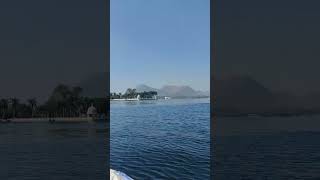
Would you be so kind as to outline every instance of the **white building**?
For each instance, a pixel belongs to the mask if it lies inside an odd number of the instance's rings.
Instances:
[[[87,117],[97,117],[97,109],[92,105],[88,108],[87,113]]]

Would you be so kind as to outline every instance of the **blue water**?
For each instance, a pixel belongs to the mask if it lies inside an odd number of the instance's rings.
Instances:
[[[187,99],[182,100],[164,100],[152,101],[130,102],[118,102],[112,101],[110,115],[111,119],[110,126],[110,164],[111,168],[124,172],[135,179],[196,179],[209,179],[209,175],[210,159],[209,155],[210,151],[210,131],[209,127],[210,121],[210,105],[208,99]]]
[[[220,126],[216,128],[219,132],[214,141],[214,179],[238,180],[239,179],[269,180],[280,179],[295,179],[299,180],[310,179],[320,179],[320,145],[319,141],[320,137],[320,116],[316,117],[291,117],[247,118],[243,117],[227,118],[218,118],[216,123]]]
[[[270,135],[260,135],[221,137],[217,138],[220,142],[216,144],[215,153],[215,179],[225,179],[229,180],[248,179],[261,179],[265,180],[282,179],[315,179],[313,180],[320,179],[320,146],[319,141],[320,137],[320,133],[312,132],[298,132],[294,133],[277,133]]]
[[[23,124],[0,124],[0,180],[65,180],[69,179],[86,180],[91,179],[95,180],[104,179],[108,176],[108,146],[107,135],[108,131],[106,123],[89,124],[87,123],[58,124],[40,123],[27,123]]]

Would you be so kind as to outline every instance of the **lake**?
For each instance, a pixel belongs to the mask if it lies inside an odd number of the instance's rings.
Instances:
[[[261,179],[265,180],[282,179],[320,179],[320,145],[319,141],[320,137],[320,116],[303,116],[295,117],[291,117],[218,117],[216,122],[217,126],[217,135],[214,141],[214,179],[226,179],[230,180],[247,179]]]
[[[143,101],[129,102],[121,102],[111,101],[110,114],[110,167],[123,172],[136,179],[209,179],[210,175],[210,103],[209,99],[171,99],[169,100]]]
[[[97,180],[102,179],[107,179],[108,173],[108,146],[107,133],[108,129],[106,123],[96,123],[92,124],[84,123],[56,123],[52,124],[46,123],[11,123],[7,124],[0,124],[0,179],[17,180],[23,179],[26,180],[42,180],[71,179],[84,180],[93,179]]]

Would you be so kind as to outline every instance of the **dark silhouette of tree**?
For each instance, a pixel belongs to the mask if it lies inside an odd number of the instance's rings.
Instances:
[[[157,94],[157,92],[155,91],[151,91],[147,92],[145,91],[143,92],[137,94],[139,94],[141,98],[151,99],[155,97],[154,96],[158,95]]]
[[[34,113],[36,109],[37,105],[37,102],[35,98],[31,98],[33,99],[29,99],[27,100],[31,110],[31,117],[34,117]]]
[[[6,99],[1,99],[0,101],[1,115],[2,119],[5,119],[6,117],[6,113],[8,109],[8,100]]]
[[[86,114],[89,107],[93,104],[101,113],[106,113],[107,105],[107,98],[100,98],[84,97],[81,95],[83,90],[81,87],[70,87],[63,84],[59,84],[58,86],[54,88],[51,94],[48,99],[45,103],[41,105],[37,105],[37,102],[35,98],[27,99],[27,103],[19,103],[19,99],[15,98],[8,99],[0,99],[0,118],[7,118],[7,116],[10,118],[23,117],[32,118],[36,116],[41,117],[58,117],[72,117],[79,116],[82,114]]]
[[[128,88],[125,93],[124,96],[126,98],[135,98],[137,95],[136,89],[134,89]]]
[[[11,102],[12,112],[13,119],[14,118],[16,117],[16,113],[17,107],[19,104],[19,99],[15,98],[11,98]]]
[[[72,90],[71,95],[70,104],[72,104],[73,112],[76,112],[78,116],[79,114],[80,116],[81,106],[81,94],[83,91],[84,90],[80,87],[76,86],[77,87],[73,87]]]

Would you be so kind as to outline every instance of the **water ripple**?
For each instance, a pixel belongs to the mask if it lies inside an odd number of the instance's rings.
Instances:
[[[210,142],[209,135],[209,119],[210,113],[208,100],[171,100],[169,101],[158,101],[155,103],[131,104],[119,103],[111,104],[111,142],[110,140],[111,148],[111,167],[123,171],[129,175],[136,179],[209,179],[209,167],[210,163],[209,154],[209,146]]]

